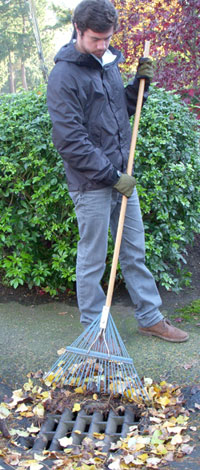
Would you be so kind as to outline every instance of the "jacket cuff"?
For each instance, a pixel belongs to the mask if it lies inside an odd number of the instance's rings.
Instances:
[[[117,171],[117,170],[115,167],[113,170],[112,180],[112,184],[111,182],[112,186],[113,186],[118,182],[119,178]]]

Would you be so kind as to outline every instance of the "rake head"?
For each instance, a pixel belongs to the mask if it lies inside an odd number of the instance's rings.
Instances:
[[[127,398],[131,398],[137,401],[145,401],[149,399],[146,391],[140,380],[133,363],[117,330],[111,314],[109,316],[107,326],[105,330],[100,328],[101,315],[94,320],[92,324],[73,342],[71,346],[66,347],[66,353],[62,354],[45,376],[45,381],[52,382],[59,382],[63,385],[81,387],[86,386],[86,389],[96,392],[117,394],[121,394]]]

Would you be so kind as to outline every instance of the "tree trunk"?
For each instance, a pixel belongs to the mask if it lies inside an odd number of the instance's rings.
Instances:
[[[22,81],[22,85],[25,90],[28,90],[27,82],[26,78],[26,74],[25,65],[22,60],[21,62],[21,73]]]
[[[15,93],[15,87],[14,74],[14,70],[12,62],[11,52],[9,52],[9,61],[8,65],[9,79],[9,87],[10,93]]]
[[[37,18],[35,5],[34,0],[28,0],[30,12],[31,20],[32,25],[36,43],[40,63],[40,67],[43,75],[44,80],[47,84],[48,76],[48,71],[46,66],[45,63],[42,46]]]

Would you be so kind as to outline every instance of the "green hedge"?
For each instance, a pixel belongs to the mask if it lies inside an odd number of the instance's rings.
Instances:
[[[46,90],[42,89],[34,92],[22,92],[16,95],[4,95],[0,97],[0,209],[1,213],[0,224],[0,270],[3,283],[16,287],[27,283],[29,287],[39,286],[54,296],[58,290],[73,289],[75,284],[75,268],[78,231],[73,205],[68,193],[62,161],[53,146],[51,138],[51,125],[46,105]],[[186,245],[192,243],[194,235],[199,229],[199,186],[200,174],[198,122],[178,96],[152,86],[150,96],[143,110],[140,124],[135,163],[135,168],[146,234],[146,255],[147,263],[159,283],[167,288],[177,289],[183,282],[187,282],[187,275],[182,268],[183,256],[186,250]],[[104,281],[108,279],[112,257],[112,244],[110,239],[108,253],[107,265]]]

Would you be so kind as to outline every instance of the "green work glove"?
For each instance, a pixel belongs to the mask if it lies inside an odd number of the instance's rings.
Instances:
[[[124,195],[128,198],[132,195],[134,187],[135,187],[136,183],[136,181],[134,177],[127,174],[121,174],[118,181],[117,182],[113,187],[114,188],[119,192]]]
[[[145,79],[149,79],[150,81],[152,80],[154,75],[153,66],[151,59],[147,58],[140,58],[139,60],[139,64],[137,70],[136,77],[140,79],[142,78]]]

